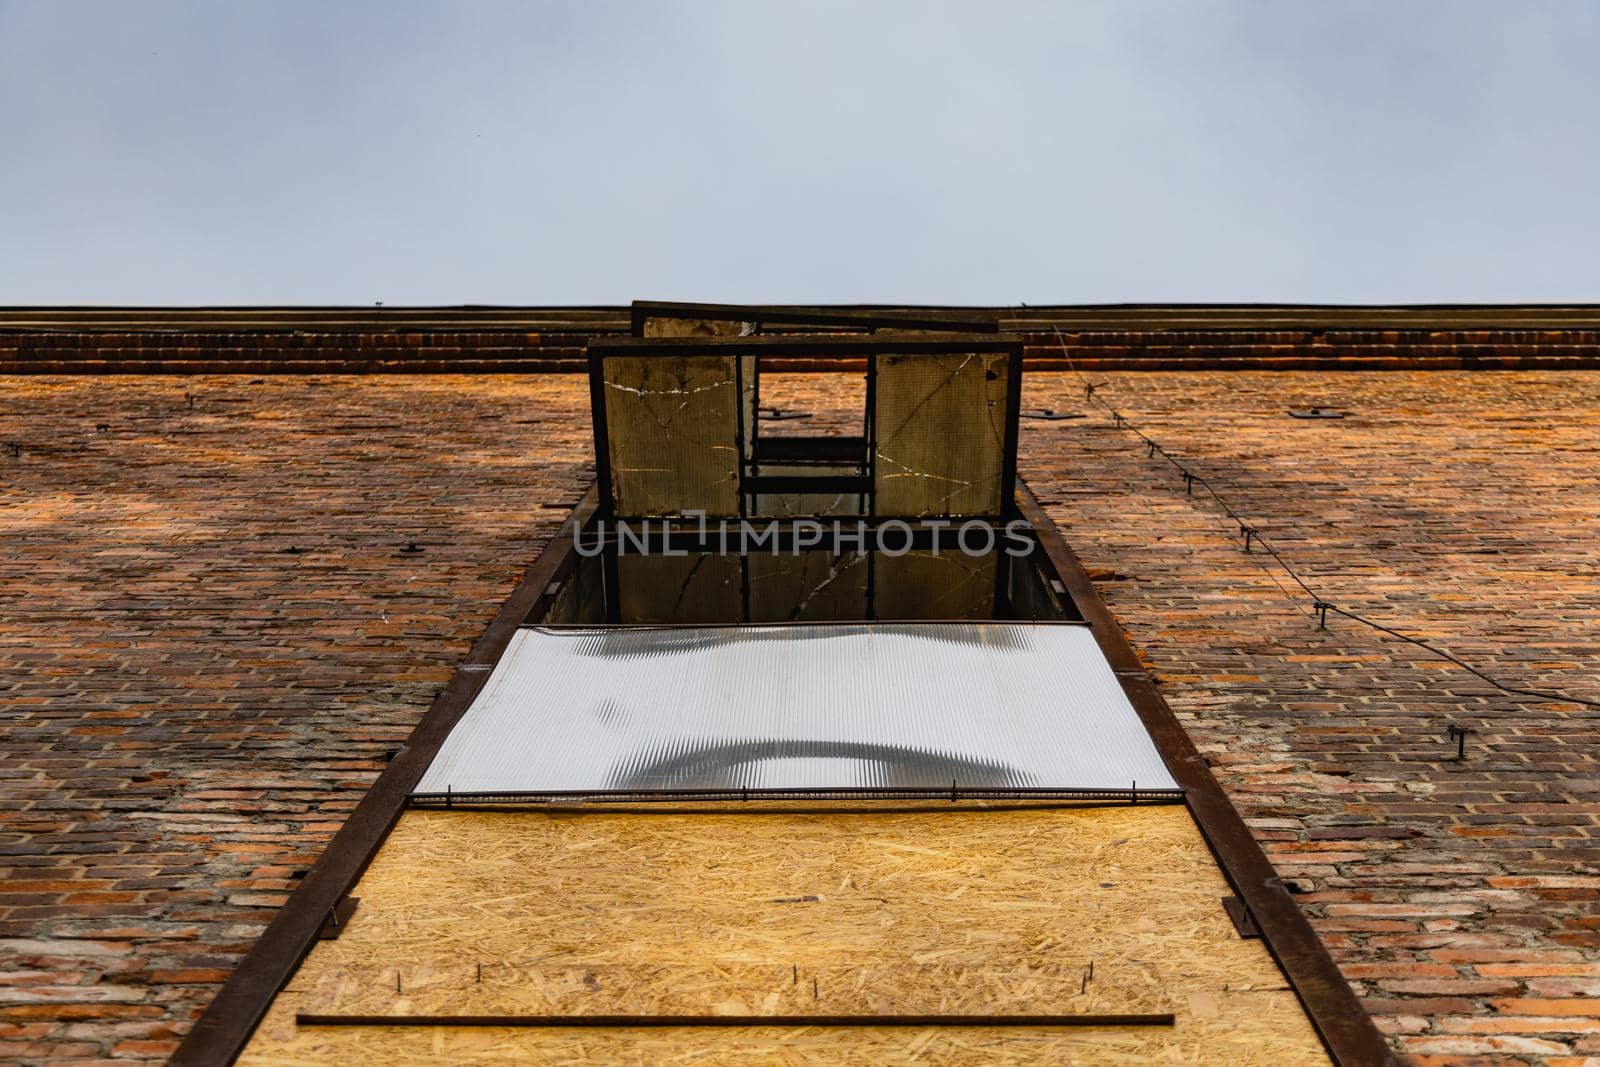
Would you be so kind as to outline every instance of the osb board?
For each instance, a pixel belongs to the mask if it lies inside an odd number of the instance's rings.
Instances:
[[[890,814],[573,814],[411,811],[401,820],[356,892],[363,902],[340,939],[319,943],[254,1039],[246,1063],[393,1056],[412,1062],[491,1058],[668,1062],[694,1054],[715,1062],[823,1058],[839,1061],[1022,1059],[1167,1062],[1322,1063],[1320,1045],[1260,942],[1239,940],[1218,902],[1228,892],[1184,808],[1169,806]],[[1119,1013],[1175,1011],[1175,1027],[1068,1029],[637,1030],[367,1029],[297,1028],[294,1011],[328,1014]]]

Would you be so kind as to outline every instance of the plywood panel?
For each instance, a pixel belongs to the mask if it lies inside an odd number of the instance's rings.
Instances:
[[[412,811],[404,817],[356,891],[363,903],[340,940],[319,943],[253,1042],[245,1062],[264,1063],[390,1056],[425,1063],[432,1057],[669,1062],[695,1051],[699,1063],[749,1058],[882,1062],[929,1056],[954,1063],[994,1058],[1247,1064],[1322,1062],[1320,1047],[1261,943],[1238,939],[1217,900],[1228,892],[1185,810],[1165,807],[874,814],[570,814]],[[1172,1028],[737,1030],[341,1030],[295,1027],[292,1012],[385,1014],[682,1013],[1083,1013],[1161,1011],[1179,1016]]]

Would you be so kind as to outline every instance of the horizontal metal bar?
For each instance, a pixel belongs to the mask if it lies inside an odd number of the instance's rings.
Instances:
[[[747,477],[743,484],[743,491],[748,494],[864,494],[873,492],[874,480],[871,476],[817,474],[813,475],[759,475]]]
[[[1176,1018],[1172,1013],[1086,1014],[980,1014],[745,1015],[344,1015],[297,1013],[297,1026],[494,1027],[785,1027],[1060,1027],[1173,1026]]]
[[[764,356],[790,355],[822,360],[859,358],[865,355],[901,355],[981,352],[1022,353],[1021,338],[1003,335],[953,334],[933,337],[916,337],[873,335],[774,335],[731,338],[669,338],[591,337],[587,351],[591,357],[627,356],[631,357],[678,356],[689,354],[729,354]]]
[[[863,436],[768,436],[756,438],[754,449],[755,462],[820,462],[859,463],[864,461],[867,454],[867,443]]]
[[[900,624],[892,620],[858,620],[852,621],[799,623],[788,621],[705,623],[693,624],[696,630],[727,630],[775,629],[794,630],[803,627],[814,630],[835,626],[839,627],[892,626]],[[651,629],[672,630],[683,629],[683,623],[640,623],[614,624],[529,622],[525,627],[546,630],[622,631]],[[934,618],[913,620],[918,628],[934,626],[970,627],[975,624],[973,619]],[[1090,626],[1089,622],[1081,618],[1051,618],[1026,621],[1028,627],[1055,626]],[[1141,789],[1138,794],[1142,797],[1146,794]]]
[[[419,807],[449,807],[454,805],[535,804],[569,801],[604,803],[645,803],[693,800],[707,801],[867,799],[908,800],[1047,799],[1113,801],[1137,804],[1181,803],[1185,797],[1181,790],[1094,789],[1033,787],[952,787],[869,787],[710,789],[599,790],[564,790],[513,792],[417,792],[410,795],[410,804]]]
[[[1600,304],[1418,304],[1408,305],[1230,304],[1094,304],[1017,307],[860,306],[774,306],[764,321],[777,324],[780,316],[821,316],[859,312],[876,317],[912,316],[935,322],[974,315],[973,331],[987,330],[986,318],[1004,317],[1006,329],[1048,332],[1054,325],[1068,331],[1179,331],[1200,333],[1247,330],[1473,330],[1477,329],[1576,330],[1600,327]],[[280,332],[370,330],[449,331],[532,330],[588,333],[629,328],[630,308],[623,306],[374,306],[96,307],[58,306],[0,306],[0,329],[36,332],[159,331],[163,332],[271,330]]]

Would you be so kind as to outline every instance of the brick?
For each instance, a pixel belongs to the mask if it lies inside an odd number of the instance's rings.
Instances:
[[[1445,996],[1494,996],[1516,991],[1519,987],[1515,981],[1499,981],[1464,978],[1416,978],[1412,979],[1384,979],[1377,984],[1384,992]]]
[[[167,1058],[178,1046],[178,1040],[130,1040],[118,1042],[112,1049],[112,1057],[149,1058]]]
[[[1504,1013],[1552,1016],[1556,1015],[1577,1016],[1595,1016],[1597,1009],[1593,998],[1513,998],[1493,1001],[1495,1009]]]
[[[1558,977],[1554,978],[1531,978],[1526,983],[1526,987],[1530,993],[1548,997],[1577,997],[1600,998],[1600,977],[1578,978]]]
[[[1505,1016],[1488,1018],[1445,1018],[1438,1021],[1439,1029],[1452,1033],[1475,1033],[1479,1034],[1500,1033],[1546,1034],[1554,1035],[1600,1033],[1600,1019],[1571,1016]]]
[[[1478,963],[1473,965],[1473,970],[1485,976],[1512,977],[1600,976],[1600,962],[1594,963]]]
[[[1439,1054],[1455,1056],[1528,1055],[1540,1056],[1572,1051],[1565,1042],[1511,1035],[1481,1036],[1407,1036],[1396,1039],[1405,1051],[1418,1054]]]
[[[69,938],[42,939],[5,938],[0,940],[0,954],[11,957],[40,956],[62,957],[119,955],[128,952],[128,945],[117,941],[99,941]]]

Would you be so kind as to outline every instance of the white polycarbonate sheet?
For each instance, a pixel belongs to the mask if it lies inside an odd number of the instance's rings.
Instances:
[[[420,793],[530,793],[592,790],[938,788],[1174,789],[1173,781],[1087,627],[1061,624],[977,622],[580,629],[523,628],[514,638],[480,694],[447,739],[417,788]]]

